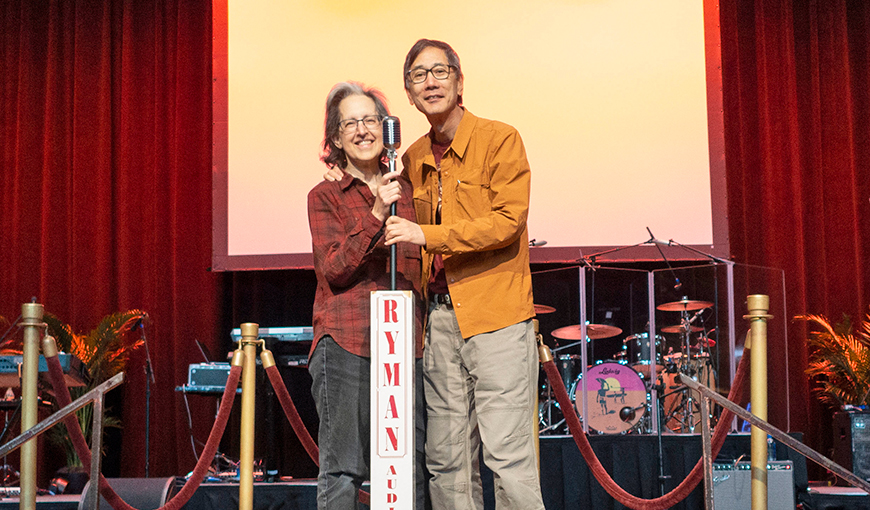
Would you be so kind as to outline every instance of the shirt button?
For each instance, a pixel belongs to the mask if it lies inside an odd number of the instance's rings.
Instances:
[[[452,278],[450,279],[451,283],[453,283],[456,281],[454,280],[456,279]]]
[[[461,306],[461,303],[456,303],[456,306],[459,307]]]

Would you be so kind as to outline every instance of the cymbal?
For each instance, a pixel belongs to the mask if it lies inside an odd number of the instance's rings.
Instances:
[[[665,333],[679,333],[681,334],[687,331],[683,325],[675,325],[673,326],[669,326],[663,327],[659,330]],[[688,331],[693,332],[698,332],[703,330],[703,328],[698,326],[689,326]]]
[[[612,326],[600,324],[586,324],[586,331],[587,337],[594,340],[608,338],[618,335],[623,332],[620,328]],[[553,337],[564,340],[581,340],[581,325],[571,325],[554,330],[551,334]]]
[[[534,304],[534,310],[537,316],[538,315],[552,313],[556,311],[557,310],[553,307],[545,305]]]
[[[712,307],[713,303],[711,302],[683,299],[679,301],[661,304],[656,307],[658,310],[665,311],[692,311]]]

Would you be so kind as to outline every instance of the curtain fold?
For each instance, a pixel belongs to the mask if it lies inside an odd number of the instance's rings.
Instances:
[[[788,313],[820,313],[836,321],[845,313],[858,320],[866,314],[870,289],[870,272],[865,259],[870,238],[868,211],[870,172],[868,110],[868,19],[870,4],[858,1],[780,0],[775,1],[723,0],[721,4],[725,122],[731,252],[736,261],[785,269]],[[790,324],[788,343],[790,401],[785,403],[772,394],[770,414],[774,418],[789,406],[792,430],[806,431],[808,442],[824,452],[831,443],[828,409],[822,409],[811,394],[804,372],[807,360],[804,323]]]
[[[93,328],[103,316],[121,309],[142,308],[152,316],[145,329],[155,380],[151,388],[150,443],[150,474],[164,476],[188,472],[195,462],[183,400],[173,389],[186,381],[188,363],[202,360],[194,338],[220,353],[226,348],[218,331],[222,276],[209,273],[211,245],[211,7],[208,1],[133,2],[129,1],[33,2],[25,0],[0,5],[0,116],[3,134],[0,227],[0,313],[12,321],[31,296],[79,332]],[[141,349],[132,357],[118,403],[122,403],[124,423],[120,471],[123,476],[145,476],[145,351]],[[194,415],[213,416],[214,404],[211,398],[191,397]],[[205,439],[211,424],[209,420],[194,420],[196,438]]]

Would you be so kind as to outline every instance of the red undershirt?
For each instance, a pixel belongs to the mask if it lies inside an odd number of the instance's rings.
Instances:
[[[441,254],[436,254],[435,253],[428,283],[428,294],[446,294],[449,292]],[[439,201],[436,213],[436,224],[441,224],[441,187],[440,164],[444,154],[450,146],[452,140],[442,144],[436,141],[433,134],[430,131],[430,137],[432,145],[432,151],[436,165],[439,172]]]

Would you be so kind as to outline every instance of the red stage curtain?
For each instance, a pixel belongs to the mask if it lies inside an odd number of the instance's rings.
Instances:
[[[146,330],[156,382],[152,387],[150,475],[164,476],[188,472],[195,463],[182,399],[173,388],[186,381],[188,363],[203,360],[193,340],[198,339],[219,353],[216,319],[219,315],[220,276],[208,272],[211,250],[211,6],[209,1],[20,1],[0,2],[0,142],[3,163],[0,190],[0,313],[12,321],[31,296],[78,331],[90,330],[105,314],[137,307],[148,311],[152,320]],[[144,352],[140,350],[130,363],[123,391],[123,476],[144,476],[145,393]],[[198,416],[214,416],[214,402],[201,397],[190,398]],[[196,419],[209,427],[198,427],[197,437],[205,441],[211,421]]]
[[[152,402],[152,475],[182,474],[192,467],[185,415],[173,387],[185,381],[187,364],[199,360],[193,338],[207,342],[215,353],[223,351],[221,326],[232,313],[219,305],[231,284],[206,271],[210,263],[211,11],[209,2],[173,0],[142,2],[114,0],[74,2],[11,0],[0,3],[0,146],[3,164],[0,186],[0,313],[12,319],[32,295],[79,330],[92,327],[100,317],[115,310],[139,307],[153,315],[149,338],[157,381]],[[861,318],[870,298],[870,273],[864,260],[870,246],[868,223],[870,188],[870,47],[870,4],[862,0],[720,0],[730,239],[733,256],[739,262],[785,269],[789,313],[824,313],[834,318],[845,312]],[[803,372],[807,356],[801,324],[789,325],[790,403],[772,395],[771,416],[791,405],[792,429],[807,431],[811,443],[827,439],[824,414],[810,395]],[[141,353],[131,363],[125,393],[122,476],[141,476],[144,472],[144,380]],[[210,404],[196,403],[210,415]]]
[[[736,261],[785,269],[789,314],[822,313],[837,321],[846,312],[855,319],[863,318],[870,303],[870,274],[865,257],[870,251],[870,110],[870,40],[870,3],[864,1],[822,0],[722,0],[721,13],[726,150],[731,251]],[[830,427],[825,425],[827,414],[810,395],[803,371],[806,366],[805,328],[801,322],[789,324],[790,403],[772,393],[769,412],[775,417],[787,405],[791,405],[791,430],[807,431],[809,442],[821,448],[830,442]]]

